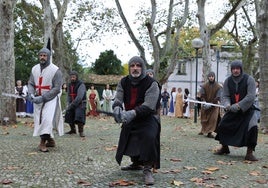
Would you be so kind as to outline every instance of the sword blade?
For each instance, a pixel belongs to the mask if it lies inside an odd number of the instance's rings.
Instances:
[[[114,117],[115,116],[113,112],[109,112],[100,110],[97,110],[98,113],[100,113],[110,116]]]
[[[26,98],[15,94],[14,94],[2,92],[2,95],[7,97],[20,98],[24,98],[22,99]]]
[[[210,105],[216,107],[225,108],[223,105],[211,103],[206,102],[202,101],[195,100],[189,99],[186,100],[186,101],[195,103],[202,104]]]

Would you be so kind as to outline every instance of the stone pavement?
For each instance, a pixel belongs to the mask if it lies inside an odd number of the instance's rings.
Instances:
[[[15,187],[26,188],[30,187],[34,188],[45,187],[106,187],[121,180],[125,180],[135,184],[129,187],[144,187],[142,171],[130,172],[123,172],[114,159],[116,147],[120,130],[120,126],[114,122],[113,118],[105,117],[99,118],[88,118],[85,130],[86,138],[82,139],[77,135],[65,135],[61,137],[55,136],[56,147],[51,149],[49,153],[42,153],[38,151],[39,137],[33,137],[32,119],[19,119],[18,125],[0,126],[0,187]],[[255,154],[261,161],[251,163],[244,161],[244,157],[246,152],[246,148],[237,148],[231,147],[231,154],[226,156],[216,156],[211,153],[219,146],[218,142],[213,139],[198,135],[200,128],[200,123],[195,124],[192,119],[179,119],[164,116],[162,120],[161,147],[161,168],[154,175],[155,181],[155,185],[150,187],[237,187],[243,188],[254,187],[268,187],[268,135],[259,134],[259,142]],[[126,165],[130,162],[125,156],[122,165]],[[68,131],[69,127],[66,125],[64,130]]]

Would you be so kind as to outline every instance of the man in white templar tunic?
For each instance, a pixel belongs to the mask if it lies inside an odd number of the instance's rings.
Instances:
[[[62,83],[62,74],[60,70],[57,66],[50,62],[50,58],[51,54],[50,50],[46,48],[42,48],[38,53],[40,63],[34,66],[32,69],[29,81],[28,82],[28,88],[29,96],[30,100],[34,103],[34,129],[33,136],[40,136],[41,140],[39,146],[39,150],[43,152],[48,152],[47,147],[55,147],[55,142],[54,138],[53,129],[56,129],[60,137],[64,134],[64,130],[62,113],[60,105],[60,94]]]

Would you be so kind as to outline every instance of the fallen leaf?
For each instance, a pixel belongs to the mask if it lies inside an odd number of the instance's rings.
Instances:
[[[109,184],[110,187],[119,186],[125,186],[134,185],[136,184],[132,181],[129,181],[121,179],[122,180],[118,180],[110,183]]]
[[[230,177],[227,175],[222,175],[221,178],[224,179],[228,179]]]
[[[13,166],[9,166],[7,167],[2,168],[5,170],[14,170],[21,169],[21,167]]]
[[[216,162],[219,164],[224,165],[233,165],[235,162],[236,161],[226,162],[220,160]]]
[[[35,152],[32,152],[28,153],[28,155],[37,155],[39,153]]]
[[[174,185],[179,186],[184,185],[184,183],[180,181],[173,180],[172,183]]]
[[[178,158],[171,158],[170,161],[175,162],[181,162],[182,160]]]
[[[85,186],[91,186],[92,184],[91,183],[84,180],[80,180],[82,179],[78,180],[77,184],[79,184]]]
[[[105,150],[108,151],[113,151],[117,150],[117,146],[113,146],[111,147],[106,147]]]
[[[268,168],[268,165],[264,165],[261,167],[265,168]]]
[[[179,173],[182,171],[178,169],[171,169],[173,170],[168,170],[162,171],[160,172],[166,174],[170,173],[174,174]]]
[[[204,169],[207,169],[205,170],[212,171],[216,171],[220,169],[217,167],[208,167]]]
[[[197,183],[203,183],[205,181],[201,178],[198,178],[194,177],[196,178],[191,178],[190,181]]]
[[[196,170],[198,168],[195,167],[185,166],[182,168],[189,170]]]
[[[243,162],[247,164],[252,164],[253,162],[252,161],[244,160]]]
[[[207,170],[201,172],[204,174],[212,174],[214,172]]]
[[[67,170],[67,174],[73,174],[75,173],[71,170]]]
[[[267,184],[268,182],[268,180],[262,179],[260,179],[255,181],[258,183],[261,184]]]
[[[258,171],[253,171],[249,173],[250,175],[255,176],[260,176],[262,174]]]
[[[9,184],[13,183],[11,180],[5,179],[1,181],[1,183],[7,185],[5,184]]]

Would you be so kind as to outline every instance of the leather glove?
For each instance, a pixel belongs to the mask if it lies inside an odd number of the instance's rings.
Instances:
[[[129,124],[136,116],[136,114],[135,110],[130,110],[128,111],[123,111],[121,114],[121,122],[125,124]]]
[[[240,108],[238,104],[234,104],[230,106],[230,111],[235,113],[241,110],[240,109]]]
[[[45,102],[44,101],[42,96],[35,96],[37,97],[33,96],[32,97],[32,102],[38,104]]]
[[[71,104],[68,105],[66,111],[69,111],[75,109],[75,105],[71,103]]]
[[[210,109],[212,106],[209,104],[203,104],[203,109],[206,110]]]
[[[122,122],[121,118],[122,108],[118,106],[116,106],[113,111],[114,115],[114,118],[115,122],[120,123]]]

